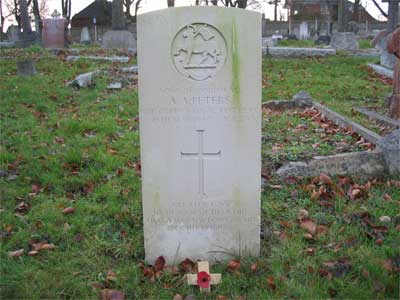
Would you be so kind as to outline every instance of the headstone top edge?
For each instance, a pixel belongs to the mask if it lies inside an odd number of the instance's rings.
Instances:
[[[185,10],[217,10],[224,11],[222,10],[228,11],[228,10],[237,12],[241,11],[244,14],[252,15],[257,16],[261,18],[262,14],[260,12],[239,8],[230,7],[218,6],[182,6],[178,7],[171,7],[152,11],[137,15],[138,21],[139,21],[147,16],[154,15],[170,11],[170,12],[174,11]]]

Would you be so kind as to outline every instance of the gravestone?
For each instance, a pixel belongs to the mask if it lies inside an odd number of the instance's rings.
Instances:
[[[23,61],[17,62],[17,72],[18,76],[25,77],[30,77],[35,75],[36,73],[35,62],[32,60],[27,60]]]
[[[18,27],[19,26],[12,25],[8,27],[7,33],[8,41],[11,42],[17,42],[19,39],[19,35],[20,31]]]
[[[306,22],[302,22],[299,27],[299,38],[300,40],[304,40],[309,39],[310,35],[309,37],[309,32],[308,23]]]
[[[83,27],[81,33],[81,35],[80,42],[84,44],[89,44],[91,43],[91,39],[90,32],[88,27]]]
[[[261,14],[241,9],[206,7],[180,7],[151,12],[138,16],[139,107],[141,124],[140,136],[141,141],[142,185],[145,257],[151,263],[161,254],[172,264],[187,258],[211,261],[227,259],[231,255],[259,255],[260,242],[261,102]]]
[[[66,19],[62,18],[54,18],[50,19],[43,19],[42,41],[44,48],[64,48],[66,44],[66,40],[65,36],[67,23]]]
[[[333,48],[339,50],[350,51],[357,50],[359,49],[359,45],[358,41],[354,32],[337,32],[332,35],[330,45]]]
[[[113,30],[111,31],[107,31],[103,36],[102,47],[106,49],[136,49],[137,47],[136,38],[135,40],[134,34],[126,30]]]

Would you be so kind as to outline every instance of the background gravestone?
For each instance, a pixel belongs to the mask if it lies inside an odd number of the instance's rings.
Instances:
[[[309,33],[308,23],[306,22],[302,22],[299,27],[299,38],[300,40],[304,40],[309,39],[310,36]]]
[[[136,48],[136,40],[134,34],[128,31],[126,24],[125,15],[123,11],[123,0],[113,0],[112,19],[112,30],[106,32],[103,36],[102,47],[108,49],[131,49]]]
[[[32,60],[27,60],[25,61],[21,61],[17,63],[17,72],[18,76],[26,77],[30,77],[35,75],[36,73],[35,62]]]
[[[42,42],[44,47],[49,48],[64,48],[66,44],[65,30],[67,25],[66,19],[60,18],[54,18],[50,19],[43,19]]]
[[[259,255],[260,241],[261,103],[261,14],[241,9],[215,7],[190,7],[165,9],[138,16],[138,47],[140,121],[144,233],[146,259],[152,263],[161,254],[171,263],[188,258],[214,261],[227,258],[231,255]]]
[[[86,44],[90,44],[91,42],[90,32],[88,27],[83,27],[81,33],[80,43]]]
[[[8,41],[11,42],[17,42],[19,39],[19,35],[20,31],[18,27],[19,26],[12,25],[7,29],[7,33]]]

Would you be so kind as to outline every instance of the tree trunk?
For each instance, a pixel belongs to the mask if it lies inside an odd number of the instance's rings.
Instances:
[[[236,0],[237,7],[239,8],[246,9],[248,0]]]
[[[41,37],[42,29],[42,22],[39,9],[38,0],[33,0],[33,10],[35,21],[35,26],[37,34],[37,35]]]
[[[123,10],[123,0],[113,0],[112,7],[112,29],[115,30],[124,30],[126,29],[126,25],[125,18]]]
[[[29,16],[27,1],[25,0],[19,0],[21,17],[22,25],[22,27],[24,34],[28,34],[32,33],[32,29]]]
[[[277,12],[278,2],[279,2],[278,0],[274,0],[274,21],[277,21]]]
[[[175,5],[175,0],[167,0],[168,6],[169,7],[174,7]]]
[[[219,5],[218,4],[218,0],[211,0],[211,3],[215,6]]]

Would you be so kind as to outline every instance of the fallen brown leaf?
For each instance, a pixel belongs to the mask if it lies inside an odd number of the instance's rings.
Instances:
[[[310,219],[305,219],[300,222],[300,226],[304,229],[308,231],[310,234],[314,235],[315,232],[317,227],[315,223]]]
[[[22,256],[24,252],[24,249],[20,249],[18,250],[9,252],[9,257],[13,258]]]
[[[161,256],[157,258],[154,264],[155,270],[158,271],[162,271],[166,263],[165,258],[162,256]]]
[[[241,264],[239,260],[232,260],[228,263],[227,270],[230,271],[236,271],[240,268]]]
[[[68,207],[62,210],[63,214],[71,214],[75,212],[75,208],[73,207]]]
[[[122,292],[117,290],[107,289],[103,289],[101,292],[101,296],[102,300],[124,300],[125,296],[126,295]]]

